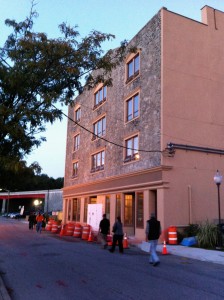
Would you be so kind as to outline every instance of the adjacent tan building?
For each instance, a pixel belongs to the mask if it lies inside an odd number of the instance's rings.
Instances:
[[[74,107],[70,107],[68,125],[65,176],[65,182],[63,190],[63,222],[76,221],[83,223],[87,222],[87,207],[89,203],[101,203],[111,222],[115,221],[116,216],[120,215],[126,233],[140,239],[144,239],[146,222],[151,212],[155,211],[164,231],[171,225],[179,226],[208,220],[217,222],[218,215],[217,189],[213,179],[217,169],[224,173],[224,91],[224,13],[207,6],[202,8],[202,21],[199,22],[177,14],[163,8],[154,16],[129,43],[137,47],[137,53],[127,55],[126,60],[113,71],[113,87],[105,87],[100,85],[93,90],[86,90],[76,98]],[[224,219],[224,193],[221,185],[221,215]]]

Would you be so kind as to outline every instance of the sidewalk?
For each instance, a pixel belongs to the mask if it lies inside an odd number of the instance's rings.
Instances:
[[[224,265],[224,251],[214,250],[208,250],[192,247],[183,246],[179,245],[166,245],[167,250],[168,254],[170,254],[188,258],[196,259],[197,260],[209,262],[216,263]],[[158,252],[162,252],[163,248],[163,244],[160,244],[156,247]],[[140,243],[136,246],[140,247]]]

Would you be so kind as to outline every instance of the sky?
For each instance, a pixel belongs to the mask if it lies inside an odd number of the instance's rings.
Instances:
[[[78,25],[78,30],[82,38],[87,35],[93,30],[114,34],[116,37],[113,41],[103,44],[103,49],[106,50],[119,46],[121,41],[126,40],[130,40],[163,6],[169,10],[197,21],[201,21],[201,8],[207,5],[224,12],[224,0],[145,0],[47,0],[35,0],[35,9],[40,16],[35,20],[34,29],[37,32],[45,32],[51,38],[55,38],[60,36],[58,25],[64,22],[72,26]],[[42,168],[42,173],[54,178],[64,177],[67,127],[67,120],[65,116],[62,122],[56,122],[52,125],[47,125],[47,129],[45,133],[41,133],[48,139],[38,149],[34,149],[27,159],[27,166],[36,160]],[[14,19],[17,21],[23,21],[29,15],[31,4],[31,0],[0,0],[0,46],[3,46],[5,40],[10,33],[9,28],[5,26],[4,20],[8,19]],[[67,114],[66,106],[62,111]]]

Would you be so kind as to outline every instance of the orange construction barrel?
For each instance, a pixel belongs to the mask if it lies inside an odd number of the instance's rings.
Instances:
[[[76,237],[81,238],[82,228],[81,224],[80,223],[76,223],[74,229],[73,236]]]
[[[84,240],[88,240],[90,232],[90,225],[84,225],[83,228],[82,233],[82,237],[80,237]]]
[[[58,233],[59,231],[58,224],[55,220],[52,224],[51,232],[54,233]]]
[[[175,226],[171,226],[170,228],[169,226],[168,233],[168,242],[169,244],[176,245],[177,243],[177,230]]]
[[[67,226],[68,224],[66,232],[66,234],[64,235],[69,236],[73,236],[75,224],[73,223],[68,223]]]
[[[51,220],[49,220],[46,225],[45,229],[47,230],[45,231],[51,231],[52,229],[52,225],[53,221]]]

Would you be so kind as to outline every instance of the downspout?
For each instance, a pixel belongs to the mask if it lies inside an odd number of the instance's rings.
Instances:
[[[188,206],[189,218],[188,222],[189,220],[189,224],[192,224],[192,192],[191,185],[188,185]]]

